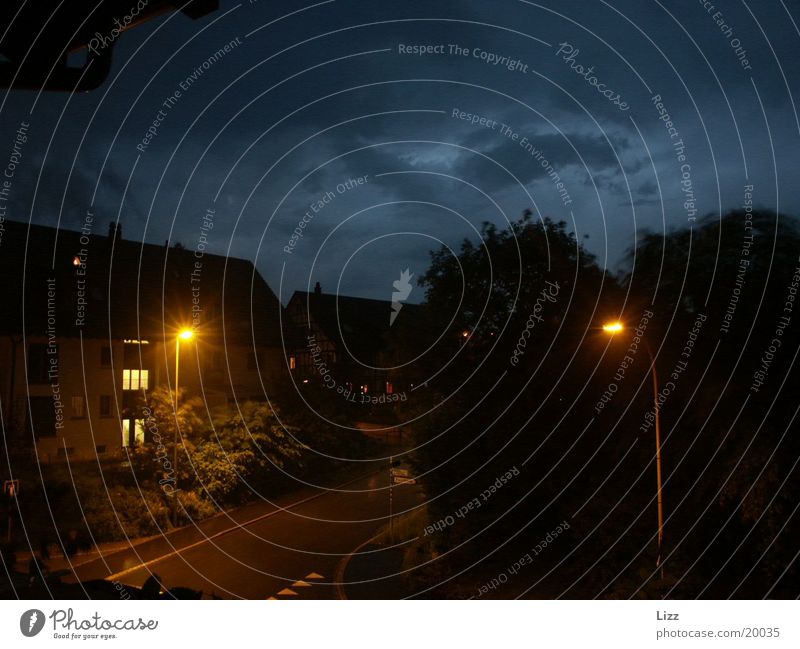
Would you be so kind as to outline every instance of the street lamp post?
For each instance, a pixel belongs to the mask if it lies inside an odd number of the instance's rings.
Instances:
[[[658,551],[656,567],[660,569],[661,578],[664,579],[663,556],[663,534],[664,522],[662,486],[661,447],[659,389],[655,359],[649,346],[645,340],[645,348],[651,363],[651,371],[653,383],[653,395],[655,434],[656,456],[657,492],[658,524]],[[620,332],[625,328],[621,322],[617,321],[603,325],[603,330],[610,335]]]
[[[173,456],[173,469],[175,476],[175,488],[173,494],[173,501],[172,505],[173,513],[173,526],[177,527],[177,487],[178,473],[177,469],[178,463],[178,433],[179,421],[178,417],[179,395],[179,369],[180,347],[181,340],[187,341],[193,339],[193,331],[190,329],[182,329],[176,337],[175,383],[175,426]]]

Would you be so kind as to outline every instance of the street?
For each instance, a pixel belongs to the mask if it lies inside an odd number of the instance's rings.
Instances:
[[[275,598],[336,598],[335,576],[339,562],[388,523],[388,463],[385,468],[356,478],[329,490],[307,488],[280,498],[272,505],[265,503],[252,504],[202,523],[83,564],[75,568],[76,578],[82,581],[101,578],[140,588],[155,573],[166,587],[183,587],[203,591],[204,597],[262,599]],[[393,487],[394,511],[401,513],[419,501],[420,495],[418,486],[401,485]]]

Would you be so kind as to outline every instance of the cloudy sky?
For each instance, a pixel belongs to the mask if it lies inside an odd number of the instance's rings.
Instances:
[[[2,96],[0,141],[11,152],[20,123],[30,124],[13,183],[9,218],[78,229],[88,208],[96,214],[101,233],[118,215],[126,238],[196,247],[207,210],[215,209],[208,250],[252,260],[285,303],[293,291],[321,282],[325,291],[388,299],[402,268],[424,273],[430,249],[475,237],[483,220],[501,224],[531,207],[536,215],[566,221],[604,265],[617,270],[640,232],[688,227],[692,216],[714,215],[742,205],[745,184],[753,184],[755,205],[800,215],[800,185],[797,174],[800,37],[800,7],[796,1],[646,1],[409,0],[401,3],[340,0],[300,2],[262,0],[242,3],[222,1],[220,10],[195,22],[176,12],[124,33],[115,47],[112,75],[98,91],[80,95],[16,91]],[[300,239],[291,235],[307,213]]]

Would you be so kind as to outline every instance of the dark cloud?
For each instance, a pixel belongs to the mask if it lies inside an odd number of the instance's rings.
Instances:
[[[110,221],[120,210],[126,236],[193,245],[200,217],[220,193],[210,250],[254,259],[276,290],[282,269],[290,291],[321,279],[326,287],[341,280],[343,292],[380,297],[402,267],[421,274],[437,241],[456,246],[486,219],[502,224],[534,203],[541,213],[574,223],[598,257],[613,266],[635,242],[634,213],[638,227],[660,228],[662,198],[669,228],[685,224],[675,140],[684,142],[700,213],[739,206],[744,182],[755,184],[758,204],[800,213],[800,189],[794,181],[798,128],[789,91],[797,98],[799,40],[783,7],[750,6],[769,39],[769,45],[745,6],[724,7],[726,18],[746,50],[753,70],[744,70],[727,38],[700,5],[633,1],[600,3],[462,1],[375,3],[342,0],[279,19],[299,6],[287,1],[240,5],[225,1],[220,12],[194,22],[176,13],[125,33],[116,50],[113,77],[97,92],[72,97],[48,93],[15,92],[6,97],[0,129],[1,150],[9,149],[20,120],[31,119],[31,135],[14,181],[13,216],[27,219],[37,178],[42,170],[33,221],[54,224],[63,203],[62,224],[79,226],[97,184],[96,213]],[[314,218],[291,256],[281,251],[308,207],[331,190],[337,197]],[[571,67],[579,64],[629,102],[629,111],[620,111]],[[571,202],[565,205],[546,169],[517,143],[526,136],[568,187]],[[145,152],[136,150],[164,104],[178,89],[182,96],[167,112]],[[518,137],[452,117],[454,108],[509,126]],[[444,45],[445,54],[398,54],[398,45]],[[671,137],[650,99],[659,93],[678,134]],[[337,193],[338,184],[368,174],[371,181],[355,190]],[[237,37],[243,43],[203,69],[214,52]],[[489,56],[518,60],[526,72],[489,63]],[[579,51],[571,62],[556,54],[560,42]],[[781,195],[774,192],[773,148]],[[450,44],[465,48],[466,56],[450,54]]]

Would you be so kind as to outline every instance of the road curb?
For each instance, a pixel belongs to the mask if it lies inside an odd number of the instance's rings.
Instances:
[[[354,550],[340,560],[337,567],[334,579],[338,599],[345,600],[349,599],[346,593],[344,579],[347,568],[353,557],[363,548],[374,541],[389,530],[389,526],[387,525],[379,529],[377,533],[357,546]]]

